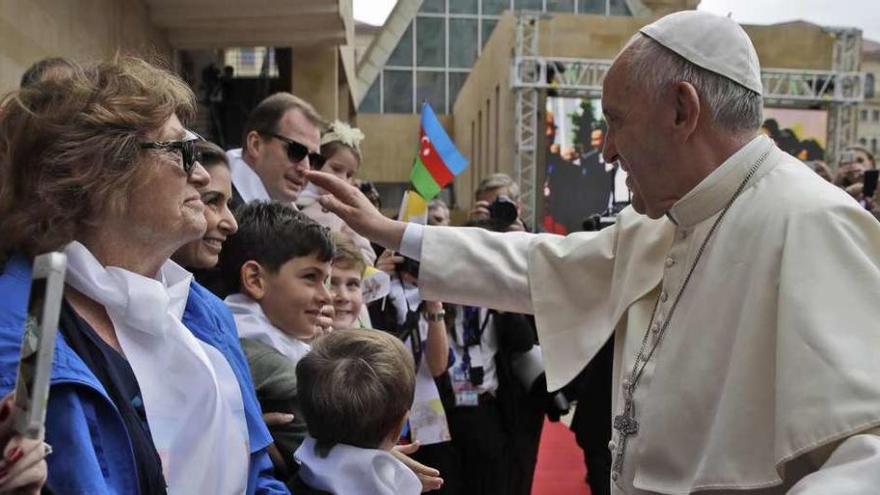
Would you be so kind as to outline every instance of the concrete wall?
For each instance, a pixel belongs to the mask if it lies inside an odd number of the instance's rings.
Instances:
[[[172,52],[164,33],[154,27],[150,22],[147,10],[141,0],[2,0],[0,4],[0,93],[5,93],[16,88],[23,72],[35,61],[48,56],[65,56],[81,61],[110,57],[118,51],[157,54],[170,60]]]
[[[356,124],[364,133],[366,137],[362,144],[363,162],[357,177],[376,182],[408,182],[418,144],[418,137],[420,122],[420,116],[416,114],[379,114],[365,113],[357,115]],[[452,117],[448,115],[438,115],[438,117],[453,140],[456,140],[452,130]]]

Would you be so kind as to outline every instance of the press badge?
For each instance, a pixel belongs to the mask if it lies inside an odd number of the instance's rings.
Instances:
[[[471,382],[467,372],[459,367],[453,368],[452,379],[452,385],[455,397],[455,407],[475,407],[479,405],[479,396],[480,392],[477,389]]]

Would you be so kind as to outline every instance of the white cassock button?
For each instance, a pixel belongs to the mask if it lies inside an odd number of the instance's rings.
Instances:
[[[672,257],[668,257],[665,261],[665,265],[668,269],[668,267],[672,267],[675,263],[675,261]]]
[[[616,444],[614,441],[610,441],[608,445],[608,447],[609,451],[614,452],[616,449]]]
[[[665,290],[660,292],[660,301],[662,302],[666,302],[668,298],[668,294]]]
[[[617,481],[618,477],[618,473],[615,471],[611,473],[611,477],[613,481]]]
[[[652,325],[650,329],[652,333],[657,334],[660,330],[660,325],[656,323]]]
[[[680,233],[680,238],[682,239],[686,239],[688,235],[688,231],[686,230],[681,230]]]

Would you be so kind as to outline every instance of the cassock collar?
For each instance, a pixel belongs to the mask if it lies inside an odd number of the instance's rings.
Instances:
[[[773,146],[773,142],[765,135],[759,135],[741,148],[677,202],[673,206],[666,215],[677,226],[686,228],[691,227],[715,215],[723,209],[747,175],[752,167],[759,158]]]

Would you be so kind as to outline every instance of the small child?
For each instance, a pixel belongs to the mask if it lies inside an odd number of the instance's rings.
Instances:
[[[330,290],[334,309],[333,330],[357,328],[363,328],[362,319],[369,319],[364,314],[363,277],[367,265],[361,253],[352,240],[341,234],[333,234],[335,253],[330,281]]]
[[[268,426],[278,451],[273,457],[277,475],[284,479],[297,469],[292,455],[305,436],[306,427],[297,402],[296,364],[310,349],[309,342],[322,333],[321,310],[331,302],[327,284],[330,274],[334,248],[328,230],[287,205],[275,202],[253,202],[239,207],[236,213],[239,231],[228,238],[220,255],[220,270],[231,293],[225,300],[235,319],[243,351],[247,358],[259,402],[264,413],[293,414],[293,420],[271,422]]]
[[[352,330],[332,333],[319,339],[308,354],[298,363],[296,370],[301,408],[306,420],[309,434],[294,455],[301,466],[292,483],[292,491],[300,495],[329,493],[334,494],[413,495],[421,493],[421,483],[414,473],[390,453],[399,437],[414,397],[415,377],[414,360],[400,340],[384,332],[369,330]]]

